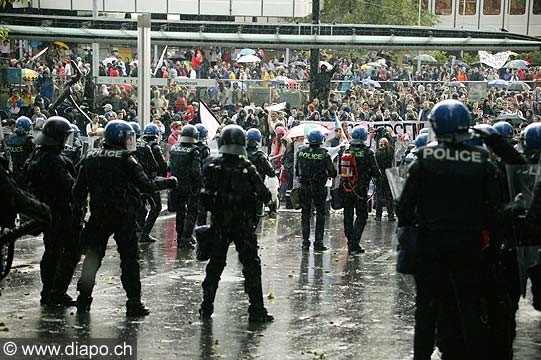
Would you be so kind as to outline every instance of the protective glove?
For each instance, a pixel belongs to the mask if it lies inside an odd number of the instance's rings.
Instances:
[[[178,180],[175,176],[171,176],[166,180],[167,188],[169,189],[173,189],[177,187],[178,185]]]

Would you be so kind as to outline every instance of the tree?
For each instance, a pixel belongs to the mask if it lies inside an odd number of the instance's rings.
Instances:
[[[321,12],[321,22],[323,23],[362,24],[391,25],[418,25],[419,0],[325,0],[323,8]],[[424,6],[421,10],[421,25],[426,26],[433,26],[437,21],[437,17],[429,12]]]

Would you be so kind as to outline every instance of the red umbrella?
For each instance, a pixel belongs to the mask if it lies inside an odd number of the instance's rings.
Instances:
[[[119,86],[124,88],[124,89],[128,91],[132,89],[132,85],[128,84],[120,84]]]

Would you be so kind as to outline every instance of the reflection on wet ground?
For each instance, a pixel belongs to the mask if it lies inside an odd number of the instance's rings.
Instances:
[[[284,211],[275,219],[264,218],[258,231],[263,269],[263,285],[266,305],[276,318],[276,322],[265,325],[249,325],[247,318],[248,299],[244,293],[241,269],[234,247],[230,249],[227,266],[221,279],[212,323],[199,322],[197,310],[202,297],[201,285],[205,263],[196,261],[192,252],[177,251],[174,215],[165,215],[159,219],[153,234],[162,242],[141,246],[141,264],[144,302],[151,308],[151,315],[143,319],[127,320],[124,311],[125,295],[120,283],[119,258],[112,240],[98,277],[91,314],[79,317],[74,309],[43,308],[39,306],[39,259],[43,250],[41,240],[23,239],[17,243],[15,271],[1,284],[0,337],[95,337],[136,338],[138,342],[138,358],[223,359],[345,359],[353,357],[367,359],[407,359],[411,357],[414,319],[414,284],[410,277],[396,274],[393,236],[395,223],[369,221],[361,242],[368,252],[361,256],[348,256],[342,228],[342,214],[333,213],[326,224],[325,243],[333,249],[320,253],[301,253],[300,213]],[[516,359],[533,359],[541,357],[541,316],[524,299],[518,316],[519,332],[516,342]],[[75,295],[74,281],[70,292]],[[80,265],[75,277],[79,277]]]

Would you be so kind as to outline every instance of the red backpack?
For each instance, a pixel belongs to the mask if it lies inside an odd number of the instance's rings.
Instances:
[[[356,158],[354,154],[347,149],[341,156],[340,169],[340,176],[342,180],[342,186],[345,191],[349,193],[354,191],[357,187],[359,175],[357,166],[356,162]]]

